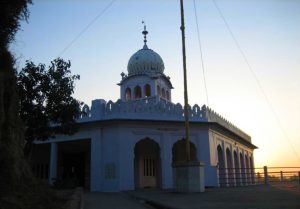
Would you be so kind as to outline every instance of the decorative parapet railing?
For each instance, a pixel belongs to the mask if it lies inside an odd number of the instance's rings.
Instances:
[[[82,122],[95,120],[118,119],[136,119],[159,120],[168,120],[182,121],[184,118],[184,111],[182,105],[178,103],[176,104],[167,101],[159,97],[150,97],[142,99],[126,101],[126,102],[119,100],[116,102],[111,101],[107,102],[101,99],[93,100],[91,108],[85,104],[82,110],[85,114],[80,117],[79,122]],[[190,110],[190,117],[191,121],[207,121],[204,113],[198,105],[194,105]]]
[[[110,101],[106,102],[105,100],[101,99],[93,100],[91,108],[87,105],[83,105],[82,111],[83,113],[77,122],[84,122],[100,120],[121,119],[138,119],[151,120],[180,121],[184,121],[184,110],[183,106],[179,103],[175,104],[167,101],[159,97],[155,96],[137,100],[131,100],[126,102],[119,100],[115,102]],[[251,141],[250,137],[231,123],[209,108],[208,109],[205,105],[200,108],[197,104],[192,107],[189,107],[189,115],[190,121],[195,122],[215,122],[219,124],[240,136],[246,140]]]

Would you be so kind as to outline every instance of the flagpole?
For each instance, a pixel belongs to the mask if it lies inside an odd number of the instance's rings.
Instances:
[[[184,19],[184,15],[183,0],[180,0],[181,18],[181,28],[180,26],[182,37],[182,47],[183,61],[183,65],[184,83],[184,108],[185,126],[185,133],[186,151],[186,161],[190,161],[191,160],[190,155],[190,148],[189,129],[189,112],[188,107],[189,109],[188,100],[187,82],[186,63],[186,59],[185,40],[185,32]]]

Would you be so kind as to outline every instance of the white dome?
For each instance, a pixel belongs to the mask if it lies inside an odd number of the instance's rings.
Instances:
[[[152,75],[163,74],[164,70],[164,64],[162,59],[159,54],[148,48],[146,44],[145,44],[143,48],[133,54],[129,60],[127,68],[129,76],[134,75],[142,75],[140,74]]]

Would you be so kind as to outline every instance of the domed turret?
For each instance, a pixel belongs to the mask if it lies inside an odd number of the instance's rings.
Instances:
[[[144,30],[142,33],[144,36],[144,45],[142,49],[133,54],[129,60],[127,68],[128,72],[128,76],[137,75],[160,76],[159,75],[163,74],[164,70],[164,64],[162,59],[159,54],[158,54],[154,51],[148,48],[147,43],[146,35],[148,34],[148,30],[147,32],[146,27],[144,24]]]
[[[144,24],[144,31],[142,32],[144,36],[144,44],[143,48],[139,50],[130,57],[127,68],[129,74],[121,73],[122,81],[118,84],[121,88],[121,100],[124,101],[135,100],[147,98],[156,98],[158,97],[171,103],[171,91],[173,88],[169,77],[164,74],[164,64],[162,59],[159,54],[152,50],[148,48],[146,36],[148,33]]]

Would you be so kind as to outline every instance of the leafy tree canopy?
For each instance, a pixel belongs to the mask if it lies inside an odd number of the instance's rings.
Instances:
[[[20,20],[27,20],[29,16],[29,13],[27,5],[31,3],[33,1],[29,0],[1,0],[0,3],[0,12],[1,16],[0,21],[0,49],[1,51],[4,47],[6,48],[8,44],[12,41],[13,41],[15,33],[16,33],[20,26]]]
[[[1,0],[0,3],[0,208],[13,208],[6,206],[2,207],[3,205],[2,197],[9,195],[13,192],[20,188],[22,182],[31,183],[33,179],[30,170],[30,168],[24,159],[23,150],[23,125],[19,117],[18,110],[18,101],[16,87],[16,80],[14,66],[14,59],[8,48],[9,45],[14,39],[15,34],[20,26],[20,20],[27,20],[29,13],[27,7],[31,2],[31,0]]]
[[[25,139],[29,145],[34,140],[44,140],[57,134],[73,134],[77,131],[76,120],[81,113],[80,108],[82,103],[72,97],[75,85],[75,81],[80,79],[80,75],[72,75],[70,69],[71,65],[70,61],[67,62],[60,58],[51,61],[51,65],[47,68],[44,64],[35,65],[32,61],[27,61],[25,66],[17,75],[17,81],[20,103],[20,115],[25,124]]]

